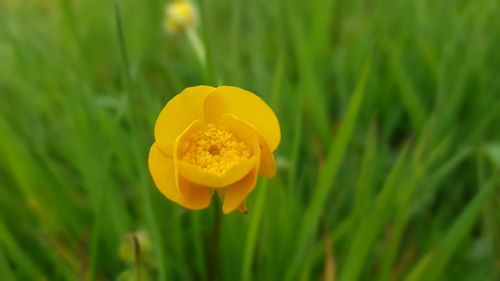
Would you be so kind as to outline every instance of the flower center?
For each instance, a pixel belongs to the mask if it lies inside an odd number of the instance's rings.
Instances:
[[[250,147],[245,143],[237,139],[233,133],[223,128],[210,123],[204,128],[188,137],[181,145],[184,153],[180,158],[184,161],[210,173],[220,175],[230,168],[243,162],[249,159],[252,152]]]

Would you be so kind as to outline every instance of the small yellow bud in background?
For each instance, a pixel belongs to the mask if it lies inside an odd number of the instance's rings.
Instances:
[[[148,233],[144,230],[139,230],[139,231],[128,234],[120,244],[118,253],[120,258],[128,265],[118,276],[116,280],[119,281],[125,281],[140,280],[144,281],[155,280],[150,277],[156,270],[152,247]]]
[[[166,14],[165,24],[165,28],[169,33],[174,34],[184,33],[185,32],[196,27],[198,23],[198,14],[196,8],[190,1],[184,0],[178,0],[171,3],[167,4],[165,12]]]
[[[128,263],[132,264],[136,262],[135,251],[138,250],[138,253],[141,257],[142,262],[147,262],[151,259],[152,253],[151,243],[149,237],[148,233],[144,230],[139,230],[139,231],[127,235],[120,245],[119,250],[119,255],[122,260]]]

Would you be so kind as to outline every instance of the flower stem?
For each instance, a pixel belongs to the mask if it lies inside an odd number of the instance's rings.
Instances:
[[[189,41],[192,46],[197,57],[203,69],[205,69],[206,65],[206,53],[205,48],[201,39],[198,33],[195,29],[192,29],[188,30],[187,35]]]
[[[133,234],[131,238],[132,238],[133,246],[134,250],[135,268],[136,277],[136,281],[142,281],[141,262],[141,252],[140,243],[138,238],[136,234]]]
[[[218,277],[218,248],[220,228],[221,217],[220,213],[220,204],[218,200],[215,200],[214,213],[214,219],[213,224],[212,231],[207,241],[207,250],[208,256],[207,260],[208,274],[208,280],[211,281],[218,280],[217,275]]]

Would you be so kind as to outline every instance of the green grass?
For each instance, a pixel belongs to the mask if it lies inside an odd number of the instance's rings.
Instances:
[[[500,4],[495,0],[457,1],[301,1],[297,0],[247,1],[196,1],[201,17],[198,33],[206,51],[206,62],[201,64],[187,36],[170,36],[163,30],[164,1],[135,1],[4,0],[0,4],[0,280],[295,280],[438,280],[491,281],[500,279],[500,43]],[[269,103],[281,121],[282,141],[276,153],[278,172],[274,179],[261,179],[248,201],[249,214],[221,215],[220,205],[213,202],[211,208],[196,212],[184,210],[162,196],[152,183],[147,167],[147,154],[152,143],[155,118],[168,100],[186,87],[200,84],[237,86],[253,91]],[[139,247],[134,248],[132,236],[137,233]]]

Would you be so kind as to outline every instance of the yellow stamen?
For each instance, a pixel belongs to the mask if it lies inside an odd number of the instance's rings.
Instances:
[[[213,124],[208,124],[205,128],[191,135],[181,146],[183,153],[181,160],[198,167],[207,172],[219,175],[223,174],[227,170],[234,166],[239,164],[249,159],[252,152],[249,146],[235,137],[234,134],[222,127],[219,127]]]

